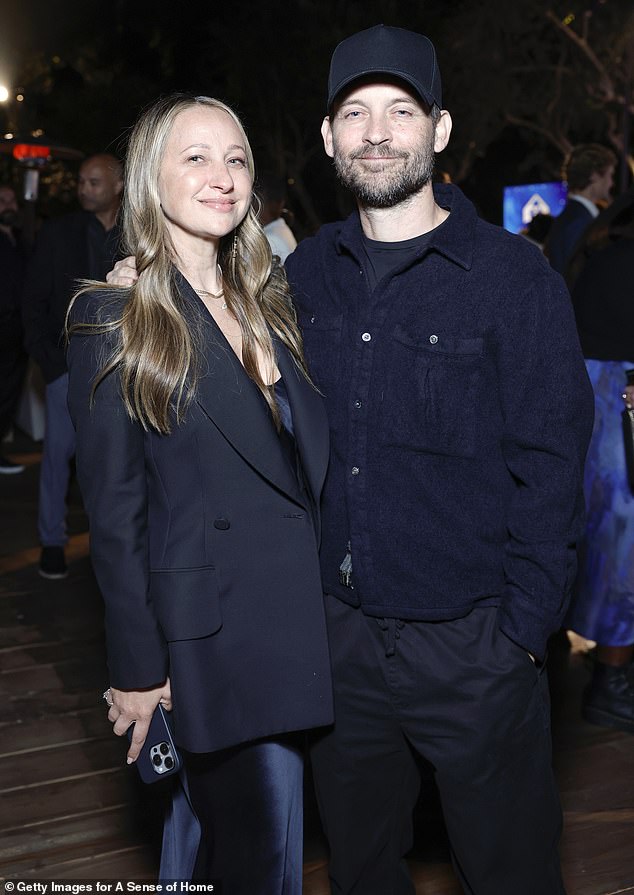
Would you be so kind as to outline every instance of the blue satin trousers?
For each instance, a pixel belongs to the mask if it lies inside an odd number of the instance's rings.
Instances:
[[[297,734],[286,737],[263,740],[211,753],[183,753],[185,768],[184,788],[178,787],[166,821],[160,877],[164,881],[171,879],[220,882],[222,895],[302,895],[303,811],[303,754]]]

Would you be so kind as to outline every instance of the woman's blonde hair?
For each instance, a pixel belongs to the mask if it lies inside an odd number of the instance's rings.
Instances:
[[[125,252],[135,256],[139,280],[126,290],[129,295],[120,318],[104,325],[74,324],[69,332],[117,332],[117,345],[95,380],[92,394],[103,378],[117,369],[121,379],[122,395],[128,414],[145,427],[169,434],[173,420],[180,421],[185,406],[194,397],[199,371],[198,332],[192,332],[183,315],[183,301],[175,284],[175,255],[161,207],[158,185],[161,165],[174,121],[182,111],[199,106],[223,111],[231,117],[243,136],[249,173],[255,181],[254,159],[241,121],[227,105],[209,97],[174,94],[160,99],[141,114],[131,133],[126,157],[122,228]],[[261,391],[279,428],[280,418],[273,388],[262,378],[257,360],[257,347],[262,352],[265,370],[274,370],[275,358],[272,332],[285,344],[306,377],[301,338],[283,270],[273,262],[269,245],[255,214],[253,200],[245,217],[234,231],[221,239],[217,258],[223,273],[224,298],[242,331],[242,360],[247,373]],[[114,288],[105,284],[85,283],[81,291]]]

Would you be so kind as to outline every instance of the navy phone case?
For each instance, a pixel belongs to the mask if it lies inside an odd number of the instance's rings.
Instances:
[[[172,737],[171,724],[168,715],[159,703],[154,712],[145,742],[135,763],[140,776],[144,783],[154,783],[178,772],[183,764]],[[134,725],[130,725],[127,734],[130,741]]]

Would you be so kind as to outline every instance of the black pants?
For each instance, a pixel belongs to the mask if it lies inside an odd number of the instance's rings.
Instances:
[[[434,769],[457,873],[467,895],[563,895],[557,847],[561,829],[561,810],[551,767],[550,710],[546,676],[536,668],[528,654],[497,629],[495,608],[476,608],[465,619],[431,623],[373,619],[331,597],[326,598],[335,691],[335,727],[315,742],[311,754],[319,808],[331,851],[330,878],[335,895],[414,895],[403,856],[412,845],[412,814],[418,795],[419,779],[413,751],[427,759]]]

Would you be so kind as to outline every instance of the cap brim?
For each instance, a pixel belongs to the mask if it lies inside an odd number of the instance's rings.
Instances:
[[[391,68],[379,69],[372,68],[366,71],[357,72],[342,80],[330,93],[328,97],[327,108],[329,113],[335,101],[346,88],[351,86],[357,81],[365,79],[369,77],[385,75],[397,79],[406,83],[413,88],[417,95],[424,100],[427,104],[431,106],[436,103],[436,99],[423,89],[422,85],[406,73]]]

